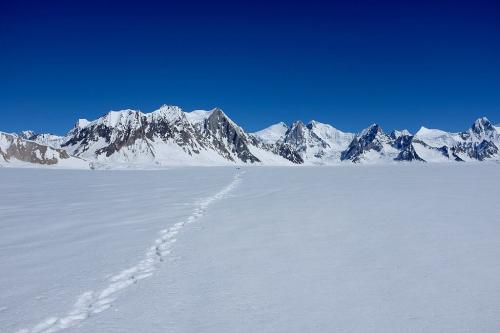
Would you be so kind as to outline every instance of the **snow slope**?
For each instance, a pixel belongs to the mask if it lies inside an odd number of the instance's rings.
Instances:
[[[198,169],[183,169],[159,172],[98,171],[92,172],[29,170],[2,170],[0,177],[2,188],[0,199],[0,227],[2,231],[0,238],[0,269],[3,273],[0,277],[0,326],[3,332],[13,332],[23,328],[25,332],[55,332],[74,327],[89,317],[110,309],[119,293],[152,275],[164,261],[175,242],[177,233],[185,226],[199,219],[210,205],[229,193],[238,183],[237,173],[232,169],[214,169],[209,170],[210,180]],[[19,185],[28,183],[32,185],[23,188]]]
[[[199,124],[203,122],[211,115],[212,111],[202,110],[195,110],[190,112],[186,112],[185,114],[189,122],[193,124]]]
[[[257,138],[262,142],[268,144],[272,144],[284,138],[286,133],[289,129],[285,123],[281,122],[270,126],[264,129],[250,134]]]
[[[454,146],[460,140],[458,134],[446,132],[438,129],[429,129],[422,126],[419,131],[418,130],[414,137],[424,142],[430,146],[435,147],[450,146]]]
[[[0,173],[0,326],[3,332],[242,332],[497,332],[500,326],[498,301],[500,265],[500,226],[495,208],[500,181],[500,170],[496,163],[444,165],[430,164],[311,168],[178,168],[154,172],[29,170],[4,169]]]

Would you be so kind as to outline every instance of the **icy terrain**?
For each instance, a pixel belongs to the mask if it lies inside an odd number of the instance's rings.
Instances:
[[[60,136],[47,133],[36,133],[30,130],[15,134],[0,133],[0,167],[38,166],[54,166],[60,168],[101,169],[157,169],[165,167],[259,165],[266,166],[364,164],[389,164],[403,162],[430,163],[500,161],[500,130],[485,117],[479,118],[465,131],[454,133],[423,127],[413,136],[408,130],[394,130],[389,133],[384,132],[379,124],[373,124],[356,134],[342,131],[330,125],[313,120],[306,124],[299,120],[292,123],[290,127],[282,122],[253,133],[248,133],[219,108],[185,112],[178,106],[165,105],[149,113],[130,109],[111,111],[95,120],[79,119],[66,135]]]
[[[500,326],[500,259],[500,216],[497,209],[500,184],[500,167],[493,163],[429,164],[342,167],[177,168],[159,171],[91,171],[12,169],[0,169],[0,332],[61,332],[362,332],[500,332]]]

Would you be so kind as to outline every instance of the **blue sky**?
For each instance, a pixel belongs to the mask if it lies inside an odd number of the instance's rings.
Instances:
[[[384,129],[407,128],[414,131],[422,125],[456,131],[469,126],[476,118],[484,115],[500,124],[500,3],[496,1],[332,1],[327,4],[323,1],[181,1],[22,1],[0,1],[0,131],[17,131],[25,129],[62,134],[69,130],[77,118],[93,119],[111,110],[133,108],[148,112],[165,103],[178,105],[187,110],[220,107],[247,130],[253,131],[279,121],[316,120],[329,123],[342,130],[358,131],[374,122],[381,124]]]

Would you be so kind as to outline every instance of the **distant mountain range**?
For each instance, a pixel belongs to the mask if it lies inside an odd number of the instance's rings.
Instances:
[[[0,166],[38,166],[43,165],[68,168],[146,168],[181,165],[326,165],[354,163],[443,162],[500,161],[500,126],[495,126],[486,118],[477,119],[468,130],[458,133],[453,133],[422,127],[415,135],[406,130],[395,130],[387,134],[375,123],[357,134],[343,132],[327,124],[312,121],[306,124],[298,120],[289,126],[284,123],[279,123],[254,133],[247,133],[218,108],[209,111],[199,110],[185,113],[178,107],[165,105],[155,111],[146,114],[135,110],[112,111],[93,121],[80,119],[64,137],[27,131],[20,133],[0,133]]]

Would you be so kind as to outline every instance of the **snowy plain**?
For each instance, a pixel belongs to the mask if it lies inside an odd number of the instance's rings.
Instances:
[[[500,185],[500,165],[492,163],[470,164],[416,164],[322,167],[234,167],[179,168],[157,171],[101,171],[0,169],[0,332],[7,332],[262,332],[500,332],[500,215],[498,208]]]

